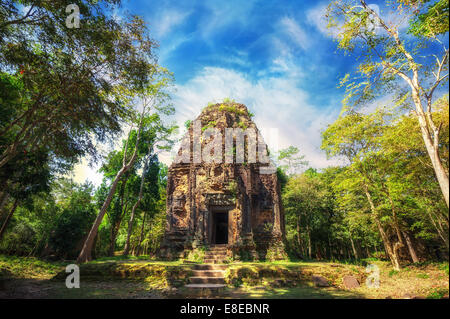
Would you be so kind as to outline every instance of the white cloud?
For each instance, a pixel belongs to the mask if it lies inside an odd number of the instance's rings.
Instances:
[[[309,24],[314,26],[322,33],[328,36],[336,37],[338,33],[336,29],[331,30],[327,28],[327,24],[328,24],[327,20],[325,16],[327,9],[327,5],[324,4],[320,4],[307,11],[306,16],[306,20]]]
[[[309,38],[303,29],[292,19],[288,17],[285,17],[281,19],[280,24],[281,29],[288,35],[293,43],[299,47],[304,50],[307,50],[310,46],[310,40]]]
[[[158,18],[150,23],[150,27],[153,27],[154,32],[157,38],[161,38],[165,36],[171,32],[174,28],[182,23],[192,12],[185,12],[169,9],[161,12],[157,14]]]
[[[177,91],[174,95],[174,105],[177,111],[176,118],[178,124],[184,128],[184,121],[196,118],[204,107],[211,101],[220,102],[223,98],[228,97],[246,105],[255,115],[255,121],[270,148],[275,148],[274,141],[269,141],[270,128],[277,128],[279,137],[278,148],[285,148],[291,145],[297,146],[306,157],[312,167],[321,168],[338,163],[326,159],[326,155],[320,150],[321,138],[321,130],[336,119],[340,110],[340,104],[320,108],[309,103],[307,93],[296,86],[294,81],[287,78],[265,77],[253,82],[243,74],[233,70],[213,67],[206,67],[185,84],[177,86]],[[160,158],[169,165],[171,161],[171,156],[166,154]]]
[[[204,19],[201,30],[200,29],[201,34],[204,38],[208,38],[218,31],[222,30],[231,25],[239,25],[243,27],[251,23],[250,13],[256,1],[255,0],[239,1],[240,0],[233,1],[229,0],[227,1],[202,1],[201,3],[209,10],[207,18]]]

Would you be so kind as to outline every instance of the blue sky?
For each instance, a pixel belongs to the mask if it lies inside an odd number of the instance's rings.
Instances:
[[[337,163],[336,160],[327,160],[325,154],[320,150],[321,131],[338,117],[344,92],[336,87],[340,78],[354,70],[356,63],[354,56],[347,56],[337,50],[336,44],[327,29],[323,15],[329,1],[298,1],[276,0],[262,1],[248,0],[244,1],[228,0],[215,1],[132,0],[125,1],[122,9],[142,16],[149,26],[151,35],[159,44],[158,54],[160,63],[174,73],[176,81],[176,90],[173,95],[173,103],[176,109],[175,121],[182,127],[186,120],[195,118],[208,102],[221,102],[226,96],[247,105],[255,115],[254,120],[271,148],[283,148],[293,145],[299,148],[313,168],[321,168]],[[84,163],[75,174],[79,182],[87,177],[97,185],[102,177],[95,173],[95,168],[88,168]],[[168,165],[171,161],[171,156],[167,153],[160,158]],[[278,136],[271,134],[274,128],[278,130]]]
[[[270,144],[269,128],[278,128],[278,144],[280,148],[295,144],[309,159],[313,167],[326,167],[328,163],[320,149],[320,130],[337,117],[343,92],[335,86],[341,77],[353,67],[353,58],[344,56],[336,52],[336,44],[327,32],[323,15],[327,2],[309,1],[248,1],[130,1],[124,6],[128,10],[142,15],[149,26],[151,34],[159,43],[159,61],[175,74],[177,90],[174,95],[174,103],[177,110],[176,120],[180,123],[197,116],[203,107],[210,101],[220,102],[225,96],[247,105],[256,116],[255,120]]]
[[[129,1],[127,7],[130,11],[143,15],[149,25],[152,35],[160,44],[159,54],[161,63],[175,73],[177,84],[182,85],[203,71],[205,67],[221,68],[245,74],[246,78],[254,83],[264,78],[277,77],[275,78],[289,77],[301,88],[311,93],[310,100],[316,104],[327,104],[329,97],[339,94],[335,84],[339,77],[352,67],[352,58],[336,54],[336,44],[325,34],[326,30],[321,14],[327,4],[314,1],[247,1]]]

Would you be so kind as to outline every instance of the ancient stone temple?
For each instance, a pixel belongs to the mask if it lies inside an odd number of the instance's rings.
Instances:
[[[167,191],[167,220],[164,238],[161,248],[161,256],[170,259],[185,257],[190,251],[219,245],[226,247],[227,256],[234,260],[271,260],[285,258],[283,239],[285,230],[284,217],[280,195],[280,188],[275,170],[268,158],[268,149],[257,129],[246,106],[232,102],[210,105],[204,109],[196,120],[190,123],[177,157],[169,169]]]

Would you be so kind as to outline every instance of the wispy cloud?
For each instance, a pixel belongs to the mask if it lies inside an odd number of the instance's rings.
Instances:
[[[152,27],[157,38],[161,38],[168,35],[174,28],[182,24],[185,20],[192,12],[186,12],[180,11],[173,9],[166,9],[161,12],[157,15],[157,19],[151,23],[150,27]]]
[[[327,9],[327,5],[322,3],[308,10],[306,14],[306,21],[317,29],[323,34],[328,36],[335,37],[337,36],[337,32],[334,28],[334,30],[330,29],[327,28],[328,23],[326,17],[325,17]]]
[[[306,33],[299,25],[296,21],[291,18],[287,17],[283,17],[280,22],[280,26],[283,31],[287,34],[292,42],[299,47],[304,50],[307,50],[310,46],[310,39],[308,35]]]
[[[245,1],[235,0],[236,1],[231,0],[227,1],[201,1],[208,11],[208,15],[203,19],[202,23],[201,34],[204,38],[208,38],[228,27],[238,25],[242,27],[250,23],[251,23],[250,14],[252,9],[256,2],[256,0],[249,0]]]

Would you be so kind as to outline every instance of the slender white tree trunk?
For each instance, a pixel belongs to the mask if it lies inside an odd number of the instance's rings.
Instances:
[[[439,134],[440,130],[438,127],[433,133],[433,137],[429,128],[426,117],[423,111],[419,96],[416,92],[413,95],[414,102],[416,105],[416,111],[419,124],[421,132],[427,152],[429,156],[432,163],[433,168],[442,193],[447,206],[449,208],[449,179],[441,160],[439,152]]]
[[[135,147],[132,155],[127,164],[126,161],[126,157],[128,146],[128,139],[125,147],[124,152],[123,166],[116,175],[113,182],[106,199],[89,233],[87,238],[84,243],[83,247],[77,259],[77,263],[81,263],[86,262],[92,260],[92,251],[96,235],[97,235],[98,229],[111,202],[114,194],[116,190],[118,184],[123,175],[133,166],[135,161],[137,157],[137,153],[139,145],[141,131],[144,111],[143,111],[140,123]]]
[[[123,167],[117,174],[113,182],[106,199],[101,209],[99,214],[95,220],[93,225],[84,244],[79,256],[78,257],[77,262],[80,263],[86,262],[92,260],[92,251],[94,240],[97,234],[99,227],[110,204],[119,182],[124,173],[129,169],[129,165]]]

